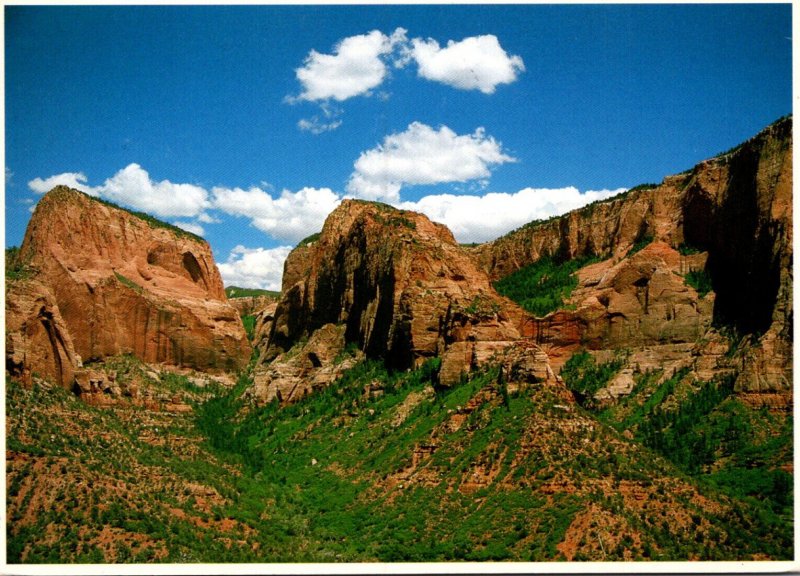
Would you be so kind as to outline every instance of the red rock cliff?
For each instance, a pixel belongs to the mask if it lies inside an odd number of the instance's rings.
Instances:
[[[654,291],[650,291],[649,307],[642,298],[653,274],[624,274],[615,281],[615,290],[592,300],[590,290],[579,291],[587,300],[576,299],[578,313],[563,312],[529,324],[526,333],[566,347],[580,343],[596,348],[619,347],[657,343],[650,335],[665,327],[670,341],[693,341],[708,323],[734,328],[739,335],[747,335],[750,343],[736,386],[743,391],[790,390],[792,383],[792,118],[780,120],[732,151],[701,163],[685,173],[665,178],[662,185],[631,191],[625,195],[580,209],[543,223],[533,223],[498,240],[475,248],[472,253],[492,279],[501,278],[547,255],[567,259],[589,254],[605,256],[616,275],[622,268],[633,269],[636,263],[620,264],[636,242],[656,240],[676,249],[686,245],[702,253],[714,292],[710,316],[703,309],[706,304],[690,299],[681,304],[691,314],[674,315],[676,289],[661,290],[668,308],[655,307],[662,317],[641,320],[634,297],[642,299],[642,311],[652,317]],[[650,266],[681,273],[680,257],[663,247],[646,258]],[[582,289],[593,286],[612,287],[600,276],[593,280],[588,277],[581,280]],[[635,284],[622,286],[619,278],[633,277]],[[677,261],[664,266],[662,257]],[[608,294],[618,297],[609,307]],[[686,324],[679,331],[674,330],[676,323]]]
[[[221,279],[208,244],[200,238],[152,222],[68,188],[59,185],[41,199],[30,222],[19,254],[50,299],[47,306],[57,311],[59,333],[72,344],[55,348],[73,350],[84,362],[129,352],[147,362],[162,363],[205,370],[234,370],[246,365],[250,350],[242,324],[235,309],[227,303]],[[26,282],[11,284],[7,299],[7,339],[16,332],[16,350],[25,346],[25,331],[30,332],[39,310],[13,312],[22,300],[20,292],[26,290]],[[64,380],[57,368],[36,365],[37,354],[31,354],[28,368]]]
[[[523,314],[516,305],[496,294],[487,277],[455,241],[450,231],[420,214],[399,210],[377,203],[347,200],[329,216],[317,241],[294,251],[286,262],[283,287],[284,295],[276,311],[271,333],[267,358],[288,350],[292,345],[328,324],[345,326],[344,340],[355,343],[369,356],[382,358],[395,368],[407,368],[435,356],[442,356],[441,380],[452,384],[458,377],[519,337],[518,327]]]

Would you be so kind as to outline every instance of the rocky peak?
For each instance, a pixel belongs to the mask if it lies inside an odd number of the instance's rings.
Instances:
[[[246,364],[250,349],[238,313],[227,303],[222,282],[207,241],[143,214],[133,213],[60,185],[42,197],[30,221],[19,255],[32,274],[30,279],[11,283],[7,292],[7,343],[13,343],[13,350],[26,350],[26,358],[16,357],[17,371],[22,375],[34,370],[70,386],[70,374],[84,361],[131,353],[148,362],[215,370],[238,369]],[[35,285],[36,299],[24,295]]]
[[[326,325],[343,326],[345,342],[355,343],[368,356],[382,359],[393,367],[402,369],[418,365],[428,358],[442,357],[441,381],[449,385],[519,337],[518,327],[524,314],[514,303],[499,296],[492,287],[487,276],[457,243],[448,229],[420,214],[372,202],[348,200],[330,214],[318,239],[293,251],[287,260],[284,277],[284,295],[275,312],[265,361],[279,356]]]

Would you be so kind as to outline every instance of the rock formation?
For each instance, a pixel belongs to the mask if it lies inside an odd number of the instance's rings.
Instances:
[[[579,283],[570,300],[571,306],[541,318],[529,318],[521,331],[544,348],[558,366],[580,347],[594,350],[632,348],[647,346],[696,342],[711,327],[714,293],[701,296],[684,281],[683,275],[692,270],[704,269],[706,253],[683,256],[664,242],[653,242],[637,253],[617,262],[612,258],[585,267],[577,272]]]
[[[133,354],[147,362],[190,367],[202,370],[233,370],[245,366],[251,350],[236,310],[227,303],[220,276],[207,243],[198,237],[92,198],[60,185],[41,198],[28,226],[19,257],[30,272],[31,279],[10,282],[7,290],[6,319],[7,367],[12,375],[38,373],[69,386],[80,361],[93,361],[120,354]]]
[[[266,308],[272,306],[277,302],[278,298],[270,295],[246,296],[234,296],[228,296],[228,303],[235,308],[240,316],[251,315],[257,315]]]
[[[329,325],[342,327],[341,345],[351,341],[368,356],[382,359],[395,368],[403,369],[419,365],[428,358],[441,357],[440,381],[446,386],[457,382],[461,376],[519,338],[518,328],[525,314],[515,304],[497,295],[486,276],[454,239],[450,231],[420,214],[398,210],[379,203],[347,200],[329,216],[318,240],[293,251],[286,262],[283,283],[283,297],[274,314],[265,361],[284,354],[300,341],[310,337],[318,330]],[[286,387],[262,369],[256,372],[256,388],[264,391],[259,397],[271,398],[275,392],[266,392],[265,380],[269,379],[274,389]]]
[[[30,385],[33,374],[50,377],[58,384],[65,387],[70,387],[76,369],[80,366],[81,361],[75,350],[71,336],[54,297],[48,286],[39,280],[32,278],[24,278],[7,282],[6,303],[6,369],[8,374]]]
[[[748,338],[736,386],[739,391],[787,391],[792,384],[792,118],[785,118],[773,124],[743,144],[684,173],[668,177],[658,186],[643,186],[607,201],[596,203],[546,222],[532,223],[497,240],[472,249],[475,258],[492,279],[499,279],[545,256],[564,259],[596,254],[607,261],[580,272],[581,284],[571,302],[579,308],[575,312],[563,311],[528,323],[522,332],[538,339],[552,355],[582,346],[597,349],[694,341],[710,324],[725,326]],[[708,273],[714,293],[707,298],[699,298],[679,280],[690,268]],[[633,246],[652,241],[660,243],[624,261]]]

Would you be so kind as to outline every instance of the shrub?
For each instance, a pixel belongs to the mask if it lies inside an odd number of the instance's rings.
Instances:
[[[255,325],[256,315],[243,315],[241,318],[248,340],[251,341],[253,340]]]
[[[317,241],[321,236],[321,231],[316,233],[312,234],[303,239],[299,243],[298,241],[297,247],[305,246],[313,243]]]
[[[14,246],[6,249],[5,256],[5,275],[7,279],[15,280],[28,278],[31,275],[32,271],[22,259],[20,253],[19,247]]]
[[[713,290],[711,275],[705,270],[691,270],[684,276],[685,282],[697,291],[699,296],[703,297],[711,291]]]
[[[133,281],[129,279],[123,275],[115,271],[114,273],[118,281],[127,287],[137,292],[137,293],[141,293],[144,289],[139,285]]]
[[[263,289],[251,288],[243,288],[236,286],[225,287],[226,296],[229,298],[236,297],[238,298],[264,296],[270,296],[276,298],[280,297],[281,293],[279,291],[275,291]]]
[[[580,403],[585,406],[593,407],[593,398],[596,393],[607,385],[611,378],[617,373],[624,363],[624,359],[620,356],[606,363],[597,364],[591,354],[586,351],[582,351],[573,355],[564,365],[560,374],[568,388],[575,393]]]
[[[654,238],[652,234],[645,234],[638,239],[634,244],[629,251],[627,255],[629,257],[635,254],[653,242]]]

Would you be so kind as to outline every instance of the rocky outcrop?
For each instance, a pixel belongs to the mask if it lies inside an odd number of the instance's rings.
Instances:
[[[265,308],[275,305],[278,301],[278,297],[267,295],[260,295],[256,296],[228,296],[228,303],[237,311],[240,316],[251,315],[256,315]]]
[[[7,281],[6,304],[6,374],[30,386],[34,374],[52,379],[56,383],[65,387],[69,387],[76,371],[81,364],[81,359],[77,354],[69,331],[54,297],[47,285],[36,279],[27,278]]]
[[[7,293],[7,339],[13,350],[7,357],[13,372],[35,371],[70,387],[73,373],[82,361],[91,361],[121,354],[132,354],[147,362],[190,367],[203,370],[233,370],[245,366],[251,351],[237,311],[227,303],[222,282],[206,241],[164,224],[99,201],[77,191],[59,185],[41,199],[31,219],[19,254],[33,280],[10,282]],[[31,293],[31,284],[40,287]],[[19,350],[26,349],[22,359]]]
[[[516,305],[496,294],[487,277],[455,241],[450,231],[420,214],[398,210],[379,203],[347,200],[329,216],[318,239],[292,252],[286,262],[283,286],[283,297],[274,314],[265,360],[275,358],[326,325],[342,326],[344,342],[352,342],[369,357],[380,358],[392,367],[403,369],[419,365],[429,358],[442,357],[440,380],[445,385],[456,383],[461,376],[519,338],[519,327],[525,314]]]
[[[258,353],[258,365],[264,362],[267,352],[269,340],[269,336],[271,332],[278,304],[276,301],[259,310],[255,315],[252,339],[255,349]]]
[[[359,360],[363,359],[363,354],[357,351],[345,352],[344,325],[327,324],[314,331],[309,340],[297,349],[281,354],[272,362],[256,369],[254,376],[254,384],[247,392],[248,396],[262,404],[276,400],[283,404],[294,402],[315,391],[321,390],[343,375],[346,370],[353,367]]]
[[[613,258],[585,267],[578,272],[579,283],[566,307],[543,318],[529,318],[523,327],[522,333],[544,348],[555,365],[559,365],[580,347],[593,350],[630,348],[681,343],[695,343],[711,326],[714,297],[713,292],[702,296],[685,282],[683,275],[692,270],[703,269],[706,257],[705,253],[683,256],[664,242],[654,242],[637,253],[616,263]]]
[[[792,382],[792,118],[780,120],[732,151],[699,164],[690,171],[665,178],[661,185],[640,187],[611,200],[590,205],[550,221],[530,224],[504,237],[472,250],[477,262],[494,281],[546,256],[562,259],[591,255],[607,258],[605,262],[581,273],[581,284],[572,300],[576,311],[560,311],[544,319],[530,321],[522,332],[536,338],[555,357],[581,345],[596,348],[689,342],[712,323],[748,336],[736,385],[739,391],[788,391]],[[714,292],[707,298],[699,298],[677,277],[686,273],[685,265],[706,270]],[[632,246],[659,241],[658,255],[647,249],[625,261]],[[680,248],[684,252],[697,253],[705,260],[690,262],[691,256],[680,256],[673,250]]]

